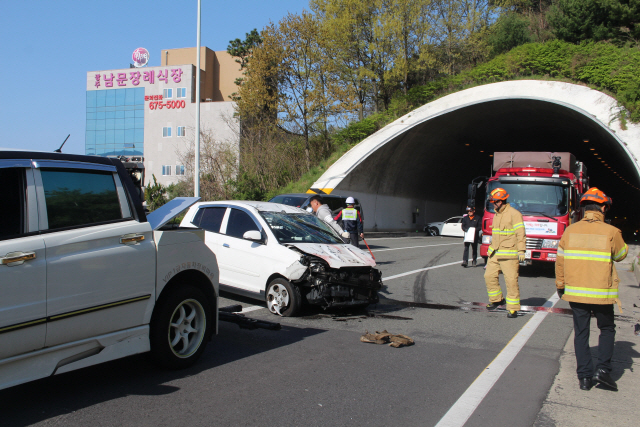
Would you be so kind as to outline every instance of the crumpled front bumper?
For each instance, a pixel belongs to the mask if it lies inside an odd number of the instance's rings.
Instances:
[[[305,283],[301,288],[303,295],[309,304],[322,306],[324,308],[358,306],[374,304],[379,301],[378,292],[382,286],[382,280],[380,271],[374,268],[367,268],[315,269],[311,268]]]

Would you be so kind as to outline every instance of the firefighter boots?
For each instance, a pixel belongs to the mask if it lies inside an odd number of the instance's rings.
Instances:
[[[517,310],[509,310],[507,314],[507,317],[510,318],[516,318],[518,317]]]
[[[506,300],[504,299],[500,300],[502,301],[494,302],[490,303],[486,305],[486,308],[489,310],[494,310],[498,308],[500,306],[506,304]]]

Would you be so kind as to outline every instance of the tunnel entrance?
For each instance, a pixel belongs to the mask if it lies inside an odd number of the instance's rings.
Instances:
[[[628,124],[624,130],[615,117],[616,101],[599,92],[580,86],[557,82],[524,81],[499,83],[466,90],[427,104],[386,127],[359,144],[335,164],[313,186],[341,194],[358,196],[366,212],[365,230],[420,230],[426,222],[441,221],[451,216],[461,215],[466,204],[467,186],[475,176],[492,176],[492,154],[497,151],[535,151],[570,152],[586,165],[591,186],[597,186],[613,198],[613,208],[608,216],[617,227],[629,229],[637,227],[638,221],[634,213],[640,205],[640,184],[636,154],[638,130],[636,125]]]

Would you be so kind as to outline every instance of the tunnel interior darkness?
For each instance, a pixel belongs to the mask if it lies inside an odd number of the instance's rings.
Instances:
[[[492,153],[498,151],[539,151],[570,152],[586,165],[591,187],[596,186],[612,197],[613,206],[609,216],[617,226],[627,217],[629,227],[636,227],[638,221],[633,214],[640,205],[640,191],[631,186],[640,187],[640,182],[633,161],[612,135],[596,121],[576,110],[551,102],[527,99],[505,99],[485,102],[464,107],[425,121],[387,143],[368,157],[346,176],[338,187],[362,192],[430,200],[440,200],[461,207],[450,215],[459,215],[466,202],[467,186],[474,177],[492,175]]]

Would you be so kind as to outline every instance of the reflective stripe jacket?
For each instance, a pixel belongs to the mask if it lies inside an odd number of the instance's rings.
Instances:
[[[522,215],[519,211],[506,204],[494,216],[492,228],[492,238],[488,253],[489,256],[496,252],[493,256],[499,259],[513,259],[517,258],[519,252],[524,252],[526,248],[526,241],[525,230]]]
[[[362,218],[359,211],[354,208],[347,207],[339,212],[334,218],[335,221],[342,219],[343,223],[343,227],[346,232],[352,233],[363,234],[363,225]]]
[[[604,214],[593,211],[587,211],[584,218],[580,221],[569,226],[565,231],[559,243],[556,265],[556,287],[560,289],[565,288],[563,299],[572,302],[592,304],[614,304],[618,298],[618,278],[613,262],[621,261],[627,256],[628,248],[622,238],[620,230],[604,222]]]

